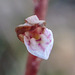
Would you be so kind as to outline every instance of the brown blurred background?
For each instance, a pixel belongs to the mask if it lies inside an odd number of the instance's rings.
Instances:
[[[39,75],[75,75],[75,0],[49,0],[48,10],[46,19],[47,23],[47,27],[51,29],[53,31],[54,35],[54,46],[49,59],[46,62],[45,60],[41,62],[40,68],[38,74]],[[19,25],[20,24],[24,23],[24,19],[29,16],[33,15],[33,11],[34,7],[33,2],[32,0],[0,0],[0,75],[24,75],[25,67],[28,54],[28,53],[23,43],[19,41],[16,35],[15,31],[15,27]]]

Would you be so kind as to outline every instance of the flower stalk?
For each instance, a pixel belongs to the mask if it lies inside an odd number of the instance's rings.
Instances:
[[[42,59],[35,56],[29,53],[29,54],[26,67],[25,75],[37,75],[38,70],[40,66],[40,61],[41,63]],[[37,15],[40,20],[45,20],[46,16],[46,13],[48,4],[48,0],[33,0],[34,4],[34,14]]]
[[[29,53],[28,59],[26,67],[26,71],[25,75],[37,75],[38,70],[40,66],[41,59],[37,57],[32,55],[32,54]]]

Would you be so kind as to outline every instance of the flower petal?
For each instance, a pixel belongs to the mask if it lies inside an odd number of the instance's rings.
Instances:
[[[25,18],[25,22],[30,24],[33,25],[37,24],[41,25],[45,25],[46,24],[44,20],[39,20],[37,16],[36,15],[32,15],[34,16],[31,16],[26,19]]]
[[[41,33],[40,36],[41,40],[38,41],[34,38],[27,38],[25,34],[24,38],[24,42],[26,46],[28,51],[32,54],[43,59],[46,59],[46,61],[49,57],[49,55],[53,46],[53,36],[52,31],[46,28],[45,27],[45,31],[42,35]],[[48,34],[45,33],[48,32]],[[29,43],[30,43],[30,44],[29,45]]]

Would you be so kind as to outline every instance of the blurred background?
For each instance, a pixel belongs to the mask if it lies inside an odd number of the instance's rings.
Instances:
[[[54,45],[52,51],[50,55],[50,57],[47,61],[43,60],[40,66],[40,68],[38,74],[39,75],[75,75],[75,0],[49,0],[48,10],[46,19],[47,23],[47,27],[51,29],[53,31],[54,35]],[[28,53],[26,49],[26,48],[23,43],[19,41],[16,35],[15,30],[16,26],[18,26],[20,24],[24,23],[24,19],[29,16],[33,15],[34,12],[33,11],[34,7],[33,2],[32,0],[0,0],[0,75],[24,75],[24,74]]]

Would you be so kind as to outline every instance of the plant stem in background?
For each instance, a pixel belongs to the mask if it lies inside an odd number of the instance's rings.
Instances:
[[[29,54],[26,67],[26,71],[25,75],[37,75],[38,70],[40,65],[40,63],[42,59],[39,58],[33,55],[32,56],[29,52]],[[48,4],[48,0],[33,0],[34,4],[34,14],[37,15],[40,20],[45,20],[46,16],[46,13]]]

